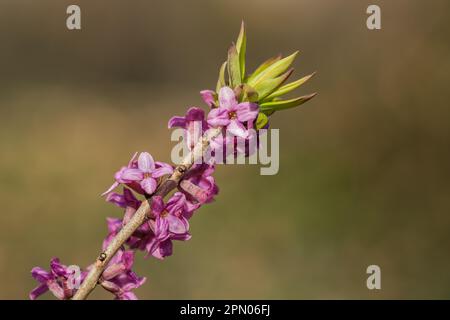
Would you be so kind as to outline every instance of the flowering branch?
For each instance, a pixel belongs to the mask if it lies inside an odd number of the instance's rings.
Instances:
[[[74,296],[72,300],[81,300],[86,299],[88,295],[92,292],[97,284],[105,268],[115,254],[126,242],[133,234],[149,217],[152,197],[143,202],[131,219],[119,232],[107,247],[105,251],[100,254],[91,270]],[[195,162],[203,156],[203,152],[208,146],[211,140],[216,137],[221,133],[222,128],[220,127],[212,131],[198,143],[194,149],[186,156],[182,164],[178,165],[170,177],[161,184],[159,188],[155,191],[154,196],[164,197],[171,191],[176,188],[186,171],[190,169]]]
[[[202,109],[195,107],[190,108],[184,117],[173,116],[169,121],[169,128],[181,127],[188,142],[189,153],[176,168],[166,163],[155,161],[147,151],[134,155],[128,164],[116,172],[114,184],[104,193],[106,200],[126,210],[123,219],[107,218],[109,233],[102,245],[102,251],[93,264],[82,270],[75,266],[65,266],[56,258],[51,260],[49,272],[39,267],[32,268],[32,275],[40,284],[30,292],[30,298],[34,299],[49,290],[59,299],[84,300],[99,285],[121,300],[137,299],[132,290],[142,285],[147,278],[137,276],[132,270],[135,249],[145,251],[147,255],[162,259],[172,254],[172,241],[186,241],[190,239],[189,220],[197,209],[211,201],[218,192],[218,188],[213,177],[216,157],[222,158],[253,155],[259,147],[259,141],[255,132],[269,126],[269,119],[275,112],[298,106],[313,98],[315,94],[284,100],[279,97],[294,90],[311,78],[313,74],[290,83],[284,84],[294,70],[289,68],[298,52],[284,58],[275,57],[261,64],[253,73],[246,75],[245,68],[246,35],[243,23],[237,41],[229,49],[227,59],[220,69],[216,90],[204,90],[200,92],[204,102],[211,108],[206,117]],[[124,186],[122,195],[113,191],[120,185]],[[195,137],[198,130],[203,136],[198,141]],[[205,155],[214,155],[213,159],[205,160]],[[135,195],[140,195],[146,198],[140,201]],[[170,199],[165,203],[164,198],[170,194]]]

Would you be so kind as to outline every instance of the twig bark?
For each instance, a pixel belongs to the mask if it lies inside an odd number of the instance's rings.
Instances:
[[[119,232],[110,243],[104,252],[98,256],[93,266],[80,287],[74,296],[72,300],[83,300],[87,298],[90,293],[94,290],[104,270],[117,251],[124,245],[127,240],[148,218],[150,211],[152,197],[146,200],[148,201],[143,201],[141,205],[130,220]],[[165,197],[171,191],[176,188],[186,172],[188,171],[197,160],[201,159],[211,140],[216,137],[221,133],[222,128],[219,127],[208,131],[206,135],[198,142],[194,148],[183,160],[181,164],[176,167],[173,173],[168,179],[161,183],[153,195]]]

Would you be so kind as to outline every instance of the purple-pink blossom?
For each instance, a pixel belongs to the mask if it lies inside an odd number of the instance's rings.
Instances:
[[[219,108],[213,108],[209,113],[207,119],[208,124],[212,127],[225,127],[229,132],[238,137],[247,138],[248,134],[246,126],[248,122],[252,123],[257,118],[259,111],[259,107],[256,103],[248,102],[244,102],[238,103],[234,91],[229,87],[224,86],[220,89],[218,98],[219,100]]]
[[[141,202],[141,201],[137,199],[134,195],[132,191],[124,187],[123,190],[123,194],[121,194],[114,192],[109,193],[106,197],[106,201],[113,203],[119,207],[124,208],[131,207],[135,209],[136,209],[140,206]]]
[[[102,194],[106,195],[116,188],[120,184],[124,184],[140,194],[151,194],[155,191],[158,184],[158,178],[173,173],[173,167],[167,163],[154,161],[152,156],[147,152],[141,152],[137,160],[135,160],[137,152],[132,158],[127,166],[120,169],[115,175],[115,181],[109,189]]]
[[[211,202],[213,200],[214,196],[218,194],[219,189],[212,174],[214,173],[215,167],[205,163],[194,165],[186,174],[180,184],[179,189],[185,195],[188,202],[192,207],[198,206],[198,207],[202,204]]]
[[[115,299],[120,300],[137,300],[136,295],[131,291],[139,287],[146,281],[146,277],[139,277],[131,270],[134,262],[134,252],[130,250],[126,250],[120,249],[109,263],[102,274],[102,277],[100,283],[103,288],[115,295]]]
[[[185,137],[187,141],[187,145],[189,148],[193,148],[202,135],[209,127],[207,122],[205,119],[205,114],[203,110],[199,108],[195,107],[190,107],[184,117],[175,116],[170,119],[168,123],[168,127],[171,128],[177,127],[185,129]]]
[[[31,272],[33,278],[39,282],[39,285],[31,291],[29,296],[31,300],[34,300],[49,290],[58,300],[69,299],[75,294],[77,289],[76,287],[76,283],[81,284],[86,274],[80,270],[80,274],[77,275],[75,269],[71,270],[66,266],[60,263],[59,258],[53,258],[50,263],[50,272],[40,267],[34,267]]]
[[[166,205],[160,196],[153,197],[151,206],[151,210],[154,220],[150,220],[150,224],[154,237],[146,244],[146,251],[150,254],[159,259],[162,259],[172,254],[172,240],[186,241],[190,239],[188,217],[187,208],[187,204],[183,203],[183,197],[176,193],[170,198]]]

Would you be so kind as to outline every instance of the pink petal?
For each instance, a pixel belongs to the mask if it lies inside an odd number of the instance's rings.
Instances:
[[[173,169],[172,166],[169,165],[164,163],[159,162],[155,162],[160,166],[152,172],[152,177],[157,178],[158,178],[165,175],[171,174],[173,173]]]
[[[126,185],[127,186],[132,190],[139,194],[144,194],[145,192],[142,188],[140,184],[140,180],[135,181],[127,182]],[[142,174],[142,178],[144,178],[143,176]]]
[[[187,210],[184,215],[186,218],[190,218],[193,215],[194,211],[198,209],[201,205],[200,203],[195,203],[195,204],[189,201],[187,201]]]
[[[32,300],[34,300],[47,291],[48,291],[48,288],[46,284],[43,284],[35,288],[30,292],[29,297]]]
[[[188,233],[184,233],[186,234],[174,234],[171,239],[174,240],[183,241],[187,241],[191,239],[193,237]]]
[[[141,202],[135,197],[132,191],[127,188],[123,188],[123,195],[125,203],[126,206],[130,206],[136,209],[140,206]]]
[[[156,190],[157,184],[156,180],[153,178],[149,177],[142,180],[140,184],[141,186],[147,194],[151,194]]]
[[[232,120],[228,126],[227,127],[227,131],[234,135],[239,137],[246,138],[248,135],[248,133],[246,129],[241,122],[240,122],[236,120]]]
[[[116,264],[112,264],[107,267],[103,272],[102,274],[102,278],[105,280],[109,280],[119,275],[125,271],[125,265],[122,263],[118,263]]]
[[[176,234],[183,234],[187,232],[188,230],[188,226],[187,219],[185,222],[181,219],[173,215],[169,214],[166,218],[169,224],[169,231]]]
[[[163,212],[164,208],[164,204],[163,200],[161,196],[155,196],[152,198],[151,205],[151,209],[152,213],[156,216],[158,216]]]
[[[67,268],[65,265],[61,264],[58,258],[52,258],[50,262],[50,266],[53,274],[54,274],[57,276],[66,276],[67,274]]]
[[[134,261],[134,252],[130,250],[128,250],[123,253],[122,260],[126,268],[126,270],[130,270],[133,265]]]
[[[65,298],[65,295],[64,290],[56,281],[52,280],[47,283],[49,289],[55,297],[61,300]]]
[[[204,90],[200,91],[201,96],[204,102],[210,107],[214,107],[215,105],[215,100],[214,95],[215,97],[215,92],[211,90]]]
[[[196,199],[198,202],[203,203],[207,200],[208,196],[207,191],[188,180],[182,180],[180,183],[180,187],[186,192]]]
[[[196,107],[193,107],[189,108],[186,114],[186,120],[191,121],[200,121],[204,120],[204,110],[200,108]]]
[[[139,155],[138,162],[138,168],[142,171],[146,173],[148,173],[154,170],[155,168],[155,164],[153,159],[151,155],[147,152],[143,152]]]
[[[108,217],[106,218],[107,222],[108,232],[111,234],[115,234],[121,229],[122,225],[122,220],[118,218],[114,218]]]
[[[131,207],[126,207],[125,212],[122,223],[122,225],[126,225],[131,219],[133,217],[137,210],[135,208]]]
[[[115,192],[111,192],[113,193],[108,193],[105,199],[106,201],[114,204],[119,207],[124,208],[126,207],[126,202],[124,196]]]
[[[128,273],[126,283],[122,286],[122,290],[128,292],[129,292],[133,289],[135,289],[141,286],[146,281],[146,277],[139,277],[133,272],[129,274]]]
[[[220,108],[215,108],[210,111],[208,115],[207,120],[208,124],[212,126],[213,127],[225,126],[229,124],[230,120],[229,119],[228,111],[226,108],[218,107]]]
[[[120,286],[111,281],[107,281],[105,280],[100,283],[103,288],[110,292],[115,293],[120,291],[121,290]]]
[[[184,117],[175,116],[171,118],[168,123],[168,128],[178,127],[185,128],[186,124],[186,120],[185,117]]]
[[[155,258],[161,259],[161,260],[168,256],[170,256],[172,253],[172,246],[173,248],[172,242],[169,238],[168,240],[162,242],[159,246],[152,254]]]
[[[238,120],[242,122],[251,121],[255,120],[258,115],[259,111],[259,107],[257,104],[248,102],[243,102],[238,105],[236,109],[236,112]]]
[[[154,226],[154,230],[153,230],[156,237],[158,241],[164,241],[168,239],[170,235],[169,230],[169,226],[168,221],[164,218],[160,216],[156,218]]]
[[[51,273],[48,272],[44,269],[40,267],[34,267],[31,272],[33,278],[42,283],[43,283],[51,279],[52,277]]]
[[[109,245],[113,239],[115,235],[111,234],[107,236],[104,240],[102,244],[102,250],[106,250],[106,249]]]
[[[236,106],[237,103],[234,91],[229,87],[222,87],[219,92],[219,103],[221,108],[225,108],[229,110]]]
[[[138,181],[143,179],[143,172],[139,169],[134,169],[128,168],[122,171],[121,178],[122,180],[127,182]]]

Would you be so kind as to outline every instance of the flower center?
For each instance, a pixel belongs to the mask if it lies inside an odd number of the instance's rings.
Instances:
[[[162,217],[166,217],[169,213],[165,208],[161,213],[160,216]]]
[[[228,113],[230,120],[233,120],[237,118],[237,116],[236,112],[232,111]]]
[[[143,176],[144,176],[144,179],[149,178],[151,177],[151,173],[145,172]]]

